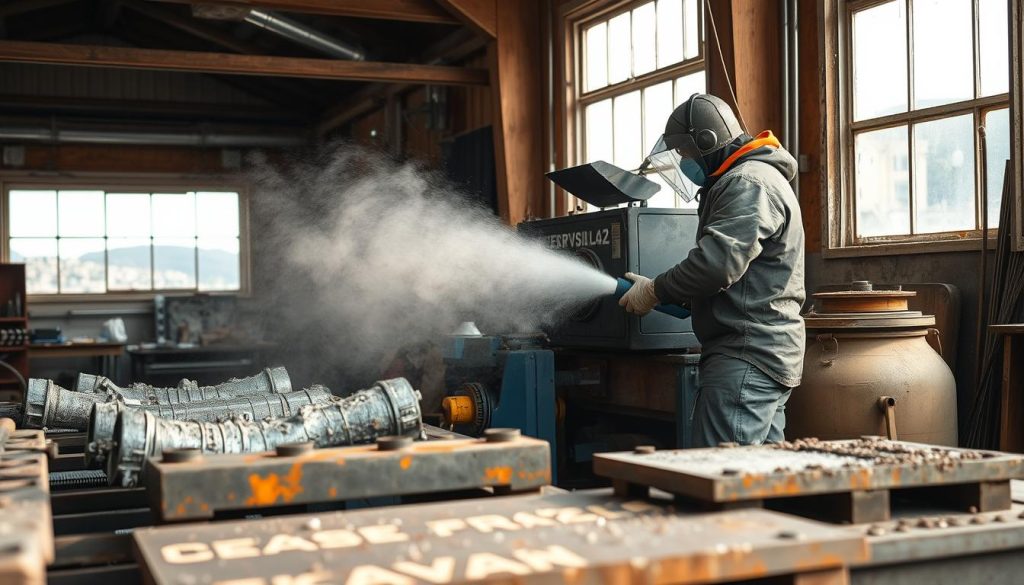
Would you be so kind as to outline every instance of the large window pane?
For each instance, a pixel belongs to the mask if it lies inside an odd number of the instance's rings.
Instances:
[[[60,274],[60,293],[106,293],[105,254],[105,240],[101,238],[61,238],[59,242]]]
[[[608,23],[608,57],[609,61],[608,74],[608,83],[612,84],[624,81],[630,77],[631,69],[631,38],[630,13],[626,12],[611,19]]]
[[[674,108],[673,95],[673,81],[667,81],[646,88],[643,92],[643,106],[644,110],[643,121],[643,152],[645,156],[649,153],[664,131],[666,123]]]
[[[861,120],[906,111],[907,104],[906,35],[906,14],[903,0],[898,0],[853,13],[853,107],[855,120]]]
[[[1008,6],[1006,0],[979,0],[979,31],[981,96],[988,96],[1007,92],[1009,84],[1008,49]]]
[[[699,44],[702,37],[702,31],[699,30],[699,7],[698,0],[685,0],[684,7],[684,57],[687,59],[697,57],[699,53]]]
[[[48,190],[12,190],[9,195],[10,223],[10,233],[12,237],[55,237],[57,233],[57,214],[56,191]]]
[[[102,237],[105,233],[104,191],[83,191],[63,190],[58,192],[58,229],[60,237]]]
[[[973,114],[921,123],[914,126],[914,192],[917,216],[916,233],[928,233],[974,229],[976,225],[975,216],[975,180]]]
[[[197,235],[201,237],[222,237],[239,235],[239,213],[238,194],[233,192],[198,192],[196,196],[197,216]]]
[[[634,91],[627,94],[614,98],[614,141],[613,164],[625,169],[637,168],[646,154],[643,150],[641,132],[641,120],[642,122],[640,91]]]
[[[237,290],[240,286],[240,271],[239,238],[198,238],[198,254],[199,290],[212,291]]]
[[[695,93],[706,93],[706,82],[704,70],[677,79],[675,83],[675,102],[674,106],[680,105],[690,98]]]
[[[154,285],[155,289],[180,289],[195,288],[196,260],[195,238],[154,238],[153,255]]]
[[[195,199],[194,193],[185,193],[181,194],[152,194],[152,223],[154,236],[169,237],[183,237],[196,236],[196,222]]]
[[[989,227],[997,227],[999,223],[1001,202],[1005,168],[1005,164],[1010,156],[1010,138],[1008,109],[1005,108],[988,112],[985,116],[984,124],[986,129],[986,165],[987,181],[988,221]]]
[[[855,136],[855,179],[856,233],[861,237],[910,234],[910,224],[907,127],[891,128],[861,133]]]
[[[11,238],[10,243],[10,258],[13,263],[26,263],[26,290],[28,294],[51,294],[58,293],[57,248],[57,240],[53,238]]]
[[[658,0],[657,5],[657,63],[659,68],[683,61],[683,17],[682,0]]]
[[[585,85],[586,91],[602,88],[608,84],[607,39],[607,24],[603,22],[585,30],[585,53],[586,75]]]
[[[585,112],[585,129],[586,133],[585,150],[585,162],[593,162],[599,160],[610,162],[614,159],[612,125],[612,104],[611,99],[606,99],[586,107]]]
[[[108,290],[149,290],[151,286],[152,271],[150,238],[109,238],[107,242],[108,272]]]
[[[655,3],[652,1],[633,10],[632,17],[633,63],[633,75],[638,76],[656,70],[656,34]]]
[[[107,235],[111,237],[136,237],[143,236],[147,237],[151,235],[151,222],[150,195],[146,193],[108,193],[106,197]]]
[[[913,0],[914,68],[914,98],[915,108],[923,108],[970,99],[974,96],[972,11],[971,0]]]

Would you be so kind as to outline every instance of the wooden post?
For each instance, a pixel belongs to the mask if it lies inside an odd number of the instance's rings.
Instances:
[[[497,36],[488,46],[494,107],[494,133],[496,166],[498,182],[498,207],[502,219],[511,225],[515,225],[530,217],[542,217],[546,215],[543,205],[543,151],[542,50],[540,3],[529,0],[501,0],[496,3]]]

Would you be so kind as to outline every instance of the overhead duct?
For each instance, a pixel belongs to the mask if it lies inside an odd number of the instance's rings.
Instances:
[[[365,53],[356,48],[331,38],[303,24],[272,13],[252,8],[244,18],[245,21],[310,48],[335,57],[348,60],[361,61],[365,60]]]
[[[129,126],[119,127],[101,123],[72,123],[55,120],[47,121],[39,119],[8,119],[0,119],[0,141],[17,142],[78,143],[208,147],[281,147],[301,145],[309,141],[300,133],[276,133],[218,126],[184,126],[178,127],[156,126]]]
[[[306,25],[274,13],[257,9],[252,9],[242,6],[213,3],[192,3],[192,15],[197,18],[212,20],[221,20],[244,21],[322,53],[346,60],[363,61],[366,57],[365,53],[358,48],[328,36]]]

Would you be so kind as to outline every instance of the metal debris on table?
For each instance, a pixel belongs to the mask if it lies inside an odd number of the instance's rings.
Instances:
[[[979,506],[987,510],[1009,506],[1009,479],[1024,477],[1024,457],[1004,453],[950,448],[867,437],[856,440],[836,441],[801,440],[774,445],[662,451],[651,453],[611,453],[594,455],[594,473],[619,481],[620,491],[641,486],[653,487],[708,503],[727,503],[776,498],[845,493],[863,494],[898,488],[963,485],[968,492],[972,487],[981,492]]]
[[[379,440],[377,445],[358,446],[312,450],[292,455],[280,452],[251,455],[211,455],[180,462],[154,461],[148,464],[146,484],[153,510],[165,520],[208,518],[221,511],[391,496],[431,494],[490,487],[516,492],[537,489],[550,483],[550,450],[546,442],[516,434],[511,440],[464,439],[412,442],[397,445],[387,440]]]
[[[667,508],[643,501],[620,500],[607,496],[559,493],[407,506],[356,511],[138,529],[133,534],[143,576],[152,583],[328,583],[464,583],[514,580],[522,584],[555,582],[722,583],[779,575],[814,573],[821,583],[847,583],[847,565],[867,559],[864,537],[836,527],[758,509],[682,516]]]

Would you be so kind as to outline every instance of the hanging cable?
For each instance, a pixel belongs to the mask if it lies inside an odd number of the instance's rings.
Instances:
[[[739,119],[742,126],[748,131],[750,130],[746,123],[739,106],[735,91],[726,65],[714,18],[711,11],[710,0],[705,0],[705,13],[711,25],[712,34],[722,68],[723,73]]]

